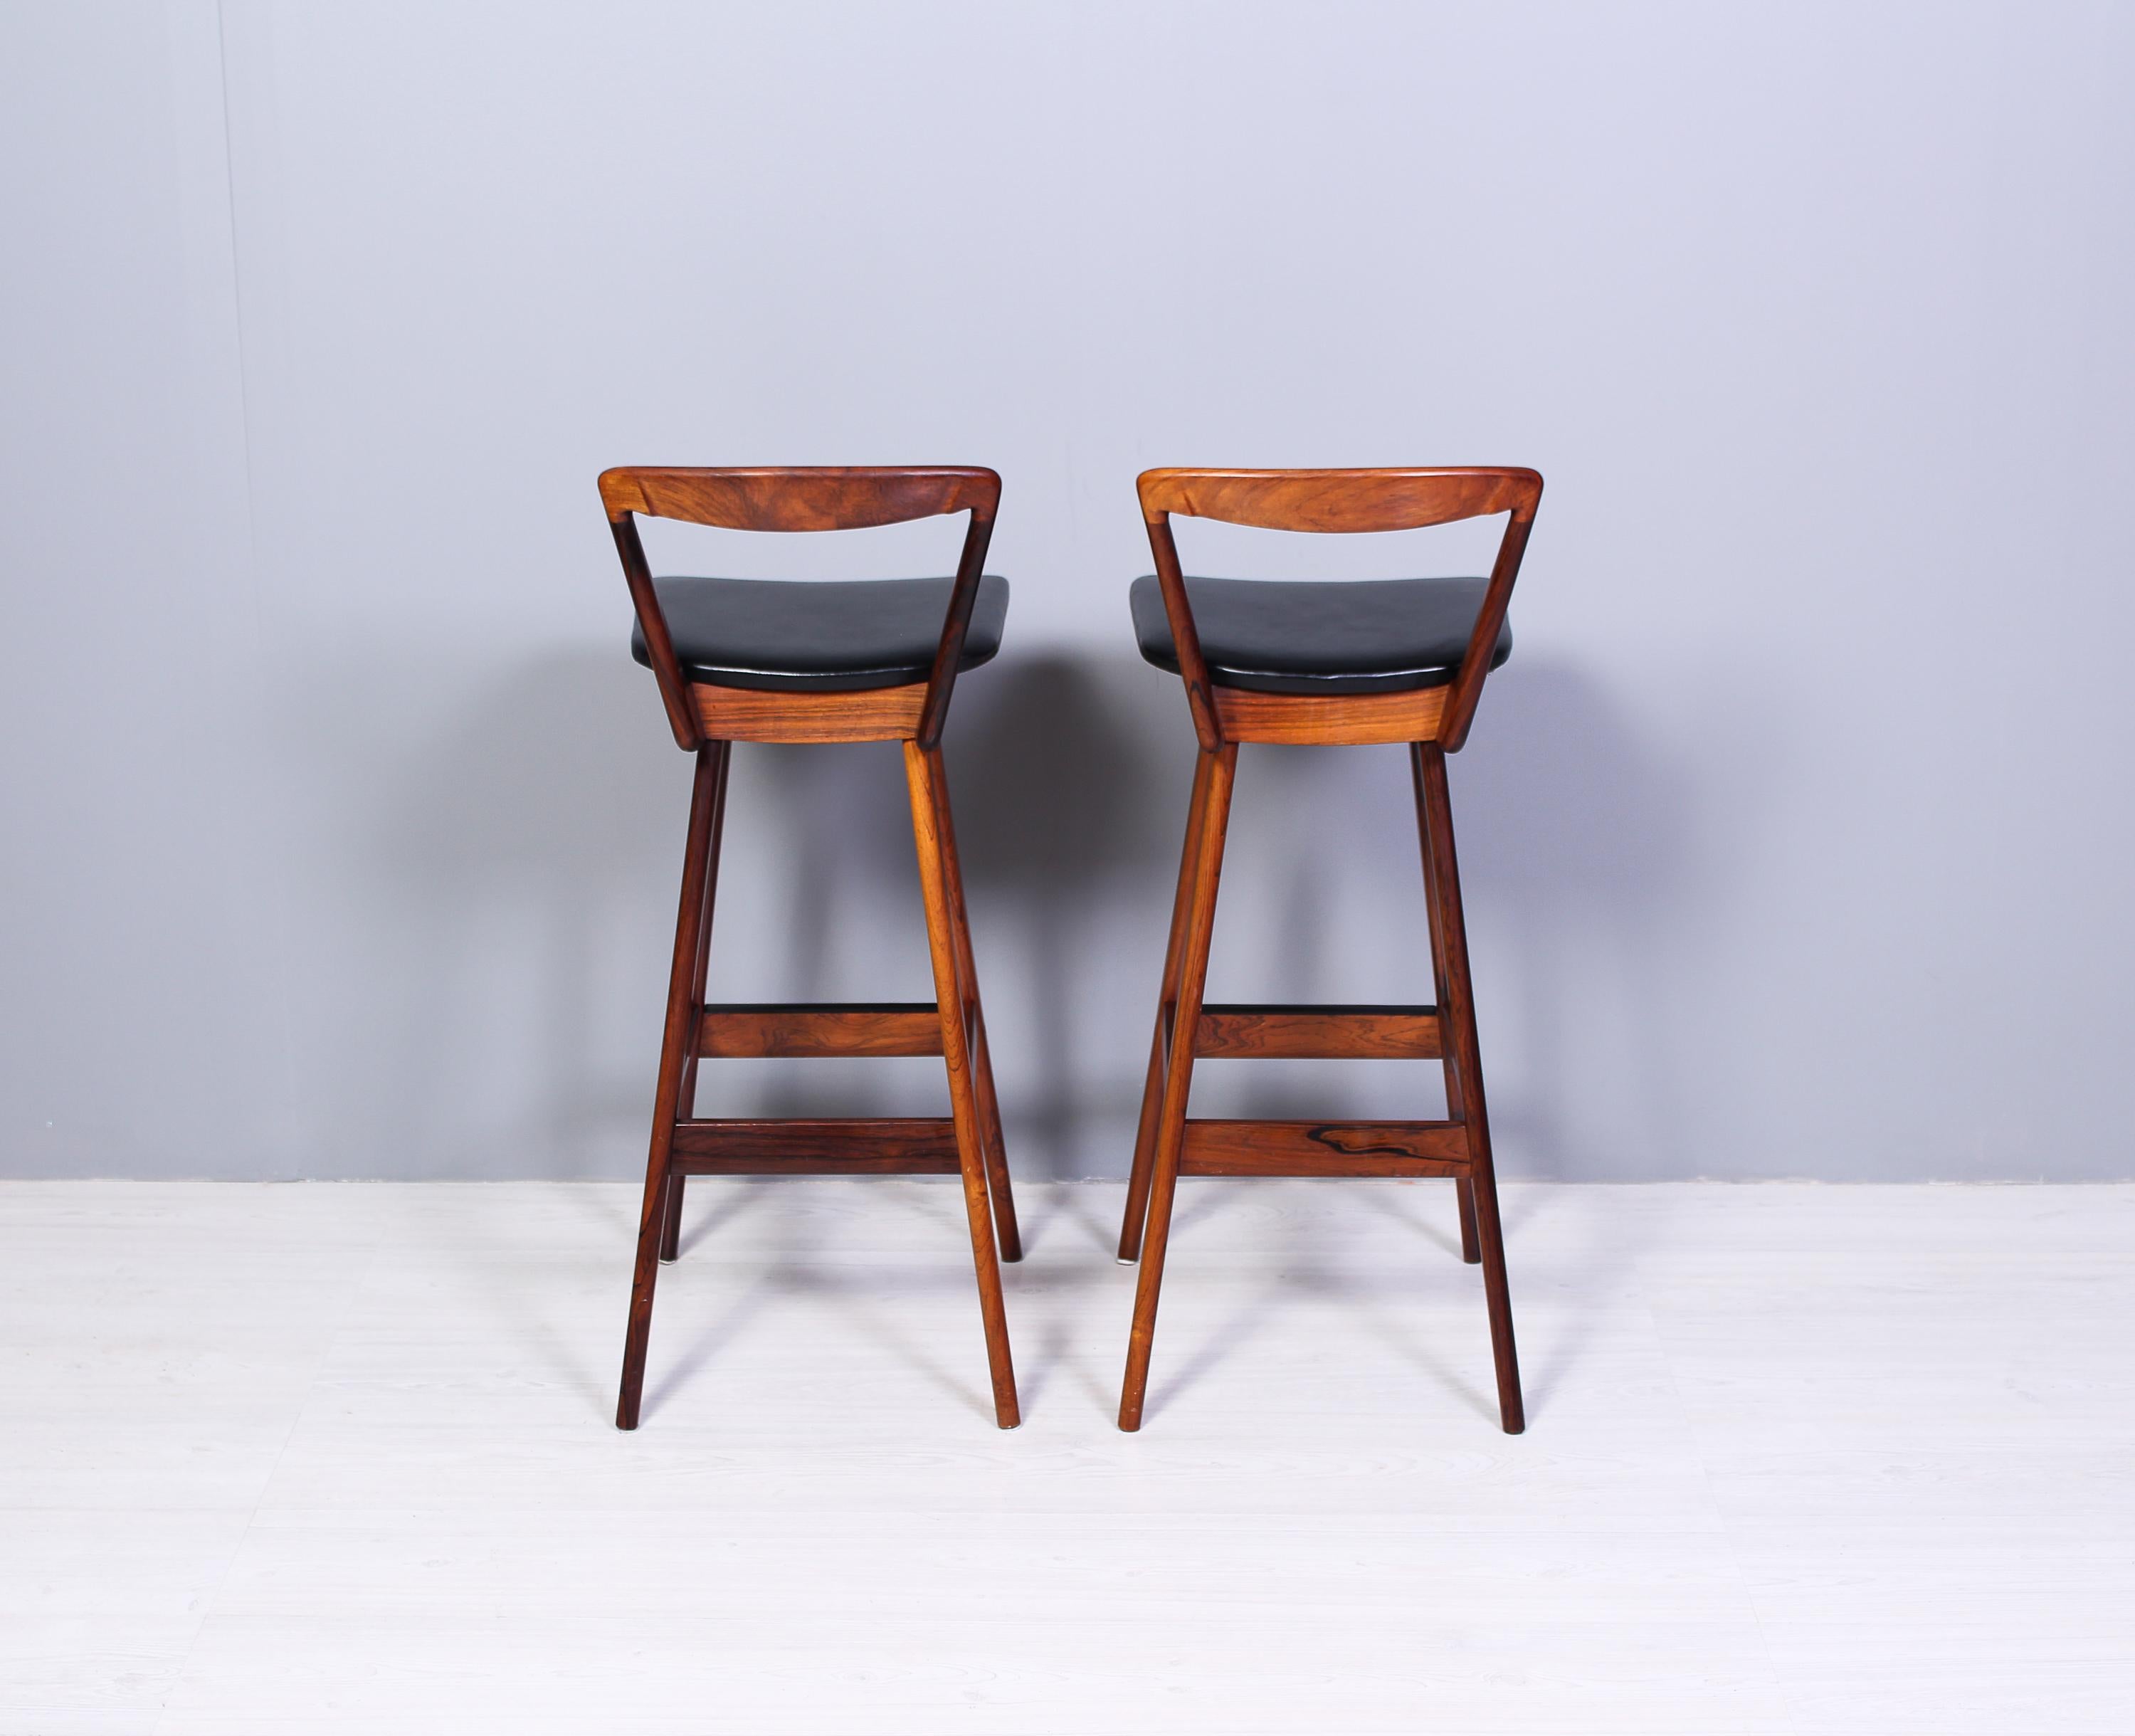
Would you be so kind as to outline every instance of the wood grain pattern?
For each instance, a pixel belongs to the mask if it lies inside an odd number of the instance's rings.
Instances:
[[[704,1007],[698,1025],[697,1054],[706,1058],[824,1058],[844,1056],[930,1056],[942,1054],[937,1010],[932,1002],[821,1004],[772,1003],[709,1005]]]
[[[964,1026],[968,1036],[978,1128],[983,1148],[996,1244],[1002,1261],[1019,1262],[1024,1254],[1005,1154],[1005,1136],[992,1070],[990,1046],[971,941],[946,769],[938,749],[927,749],[922,734],[922,751],[932,752],[932,784],[945,892],[951,924]]]
[[[633,512],[726,529],[767,532],[802,532],[875,527],[972,510],[992,516],[1001,487],[996,473],[981,467],[620,467],[602,473],[599,490],[612,519]]]
[[[909,740],[903,751],[936,992],[938,1019],[990,1369],[997,1426],[1006,1430],[1019,1426],[1019,1402],[1014,1380],[991,1209],[991,1180],[988,1172],[985,1137],[972,1073],[955,909],[951,900],[942,823],[946,804],[939,753]]]
[[[1448,1122],[1363,1123],[1314,1120],[1244,1120],[1188,1119],[1181,1173],[1197,1176],[1446,1176],[1465,1173],[1469,1162],[1468,1133],[1460,1123]]]
[[[1460,1118],[1469,1133],[1472,1171],[1469,1195],[1485,1289],[1503,1428],[1513,1435],[1524,1431],[1524,1414],[1477,1029],[1445,751],[1435,744],[1418,744],[1411,753],[1413,774],[1421,800],[1430,896],[1436,909],[1433,943],[1443,964],[1443,1023],[1457,1081]]]
[[[1168,1242],[1182,1155],[1194,1059],[1191,1038],[1200,1016],[1235,777],[1237,746],[1227,744],[1206,754],[1197,836],[1192,847],[1193,870],[1179,964],[1177,996],[1166,1051],[1164,1078],[1118,1423],[1122,1431],[1134,1432],[1141,1425]]]
[[[1433,467],[1411,468],[1256,470],[1175,468],[1145,471],[1137,483],[1145,516],[1171,513],[1252,527],[1318,533],[1369,533],[1416,528],[1534,507],[1542,479],[1532,469],[1483,467]]]
[[[690,683],[688,700],[704,739],[806,744],[830,744],[906,739],[918,735],[928,690],[926,682],[850,692],[763,691]]]
[[[1132,1263],[1139,1258],[1153,1174],[1160,1113],[1165,1090],[1174,1011],[1202,830],[1204,805],[1214,760],[1211,754],[1197,754],[1159,1001],[1116,1258],[1120,1263]]]
[[[1214,714],[1225,740],[1272,744],[1391,744],[1437,739],[1451,689],[1440,686],[1397,693],[1320,696],[1276,694],[1218,686],[1212,689]]]
[[[719,808],[728,757],[722,749],[706,746],[697,752],[665,1022],[618,1396],[617,1427],[626,1431],[637,1428],[663,1232],[666,1227],[675,1127],[680,1112],[680,1090],[687,1063],[714,818]]]
[[[610,528],[635,612],[646,641],[650,664],[677,745],[689,751],[702,746],[704,737],[656,590],[635,519],[627,514],[610,518]]]
[[[1443,1011],[1450,998],[1446,944],[1430,837],[1421,747],[1411,748],[1413,792],[1435,1001],[1441,1011],[1441,1037],[1444,1026]],[[1481,1258],[1474,1198],[1474,1181],[1471,1175],[1455,1183],[1463,1263],[1478,1264]],[[1465,1112],[1460,1064],[1450,1045],[1442,1055],[1441,1075],[1448,1117],[1462,1119]]]
[[[1441,1052],[1440,1019],[1433,1006],[1227,1004],[1204,1006],[1195,1032],[1195,1053],[1200,1058],[1330,1059],[1437,1059]]]
[[[959,1166],[954,1123],[947,1118],[696,1118],[678,1123],[672,1136],[675,1167],[691,1175],[956,1173]]]
[[[709,967],[709,948],[732,757],[731,746],[722,742],[710,749],[719,759],[690,998],[700,1021]],[[685,1179],[670,1172],[659,1251],[661,1263],[671,1263],[679,1258],[680,1223],[685,1200]],[[673,1110],[676,1119],[688,1118],[695,1114],[699,1053],[694,1023],[685,1045],[686,1056],[678,1100]]]

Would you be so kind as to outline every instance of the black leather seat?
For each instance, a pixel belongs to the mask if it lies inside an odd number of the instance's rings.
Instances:
[[[1454,679],[1488,587],[1486,579],[1469,577],[1350,581],[1281,581],[1188,577],[1184,582],[1204,660],[1216,685],[1275,693],[1329,695],[1412,691],[1448,684]],[[1157,577],[1136,579],[1130,589],[1130,608],[1142,656],[1152,664],[1176,674],[1179,665]],[[1512,637],[1509,623],[1501,629],[1492,660],[1494,669],[1510,657]]]
[[[685,678],[721,686],[762,690],[847,691],[900,686],[927,680],[939,645],[955,580],[950,577],[878,580],[803,582],[691,577],[657,577],[652,583]],[[1009,594],[1006,579],[990,574],[980,580],[959,668],[969,670],[993,659],[1000,648]],[[632,629],[632,654],[641,665],[650,662],[641,628]]]

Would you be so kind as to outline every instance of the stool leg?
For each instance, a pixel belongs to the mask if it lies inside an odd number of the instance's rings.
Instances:
[[[961,1007],[953,909],[947,888],[948,875],[939,819],[940,757],[908,739],[903,749],[946,1069],[998,1424],[1012,1429],[1020,1422],[992,1223],[985,1148]]]
[[[1481,1069],[1445,763],[1442,748],[1432,742],[1411,749],[1425,818],[1426,846],[1437,922],[1438,953],[1445,982],[1440,1020],[1456,1069],[1460,1094],[1460,1118],[1467,1127],[1470,1155],[1472,1209],[1483,1269],[1503,1427],[1508,1434],[1523,1432],[1524,1417]]]
[[[1140,1428],[1175,1188],[1184,1144],[1193,1057],[1193,1035],[1200,1016],[1237,753],[1236,744],[1227,744],[1204,757],[1208,762],[1193,862],[1192,886],[1179,965],[1168,1069],[1166,1072],[1127,1362],[1118,1420],[1121,1429],[1130,1432]]]
[[[1193,880],[1194,866],[1213,755],[1197,752],[1188,819],[1147,1074],[1117,1254],[1119,1263],[1131,1264],[1139,1258],[1153,1171],[1159,1119],[1168,1069],[1169,1023],[1177,997],[1179,966]]]
[[[956,961],[971,1036],[974,1084],[996,1235],[1001,1259],[1019,1262],[1023,1254],[1013,1195],[968,919],[945,767],[937,748],[932,754],[932,782],[949,906],[954,920]]]
[[[1423,766],[1423,745],[1411,744],[1412,776],[1434,981],[1434,997],[1443,1029],[1449,1015],[1450,997],[1445,960],[1446,954],[1440,906],[1439,885],[1432,860]],[[1467,1263],[1477,1263],[1481,1257],[1477,1235],[1473,1179],[1464,1175],[1455,1181],[1462,1259]],[[1460,1075],[1454,1044],[1442,1041],[1442,1069],[1449,1119],[1458,1122],[1465,1120]]]
[[[666,1221],[673,1135],[689,1040],[695,1020],[691,998],[704,908],[714,817],[729,749],[723,744],[700,748],[697,755],[671,980],[617,1416],[617,1428],[632,1430],[637,1424],[660,1247]]]
[[[721,742],[714,748],[719,762],[714,796],[708,860],[698,933],[691,1001],[693,1024],[704,1003],[709,963],[709,949],[718,878],[730,761],[730,744]],[[677,1258],[685,1176],[675,1172],[669,1176],[659,1258],[663,1263],[671,1263]],[[690,1041],[676,1108],[678,1120],[694,1116],[699,1060],[695,1041]]]
[[[1481,1258],[1477,1225],[1474,1183],[1471,1177],[1463,1176],[1456,1179],[1456,1196],[1462,1259],[1467,1263],[1479,1263]]]

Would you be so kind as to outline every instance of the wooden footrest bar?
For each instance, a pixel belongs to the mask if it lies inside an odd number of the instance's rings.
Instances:
[[[1466,1174],[1469,1166],[1466,1128],[1458,1122],[1368,1123],[1188,1119],[1179,1173],[1185,1176],[1449,1176]]]
[[[698,1022],[697,1053],[702,1057],[734,1058],[876,1056],[939,1056],[943,1053],[938,1010],[934,1003],[862,1003],[716,1004],[704,1006]]]
[[[951,1118],[845,1118],[826,1119],[690,1119],[675,1124],[671,1167],[683,1175],[749,1175],[956,1174],[961,1169],[954,1123]]]
[[[1204,1006],[1196,1029],[1195,1053],[1198,1057],[1438,1059],[1443,1055],[1439,1010],[1429,1006],[1236,1004]]]

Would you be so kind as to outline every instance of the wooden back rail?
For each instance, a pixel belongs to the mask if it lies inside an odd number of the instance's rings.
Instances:
[[[927,750],[939,743],[999,503],[998,473],[981,467],[622,467],[603,472],[598,483],[654,672],[677,744],[692,750],[714,740],[834,741],[915,739]],[[814,531],[875,527],[966,512],[970,519],[940,642],[927,682],[848,693],[761,691],[690,683],[684,675],[656,594],[635,521],[641,515],[729,529],[762,531]]]
[[[1145,472],[1137,487],[1195,730],[1204,752],[1213,752],[1226,742],[1345,744],[1437,742],[1450,753],[1464,744],[1508,608],[1543,484],[1538,473],[1520,468],[1449,467],[1426,468],[1280,470],[1164,468]],[[1499,514],[1509,516],[1478,618],[1454,681],[1448,686],[1399,693],[1330,696],[1269,694],[1214,686],[1209,680],[1169,521],[1173,515],[1209,519],[1250,527],[1317,533],[1361,533],[1419,528]]]

